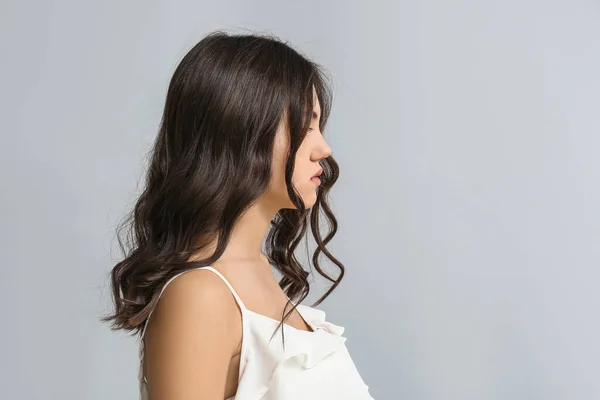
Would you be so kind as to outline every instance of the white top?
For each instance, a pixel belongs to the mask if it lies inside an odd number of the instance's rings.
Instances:
[[[237,394],[225,400],[322,400],[340,399],[349,400],[373,400],[354,364],[345,345],[344,328],[326,321],[324,312],[315,308],[299,304],[296,309],[314,332],[297,329],[287,324],[283,325],[285,340],[285,350],[282,344],[280,331],[270,340],[280,321],[271,318],[247,309],[230,283],[222,274],[211,266],[190,269],[207,269],[218,275],[230,289],[241,310],[243,333]],[[143,338],[146,325],[152,313],[151,312],[141,330],[140,351],[139,383],[141,400],[148,400],[148,396],[143,368],[144,345]],[[163,287],[161,294],[170,282],[188,270],[174,276]]]

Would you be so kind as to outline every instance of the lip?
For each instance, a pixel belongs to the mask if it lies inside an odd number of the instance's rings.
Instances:
[[[322,168],[316,173],[318,174],[313,175],[313,179],[315,177],[319,177],[323,172],[323,168]]]

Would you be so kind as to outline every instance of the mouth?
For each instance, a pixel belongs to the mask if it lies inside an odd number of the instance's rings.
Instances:
[[[323,172],[323,171],[322,167],[317,173],[317,174],[312,177],[311,180],[312,182],[318,186],[321,184],[320,176]]]

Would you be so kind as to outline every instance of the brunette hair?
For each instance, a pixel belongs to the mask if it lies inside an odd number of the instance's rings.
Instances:
[[[160,292],[167,281],[178,273],[215,262],[224,252],[234,225],[244,211],[261,196],[269,185],[275,136],[280,120],[287,118],[290,145],[285,171],[287,192],[296,209],[281,209],[271,222],[265,245],[265,253],[271,265],[281,273],[280,285],[290,300],[291,309],[282,315],[280,328],[296,307],[292,301],[302,302],[309,293],[308,273],[294,256],[294,251],[306,233],[308,225],[317,244],[312,261],[317,272],[331,283],[330,289],[312,305],[317,306],[337,287],[344,274],[344,266],[325,248],[337,231],[337,221],[328,204],[327,197],[339,174],[338,166],[332,155],[320,161],[323,171],[315,205],[308,210],[292,184],[295,155],[309,128],[313,109],[313,86],[321,106],[320,130],[324,131],[330,112],[332,95],[324,69],[273,35],[236,34],[215,30],[190,49],[176,68],[170,82],[158,133],[150,154],[144,189],[130,212],[117,228],[117,239],[125,258],[112,268],[110,275],[114,312],[101,320],[111,323],[112,329],[139,333],[150,312],[157,304]],[[213,255],[203,260],[187,261],[191,255],[218,238],[217,247]],[[318,259],[321,252],[340,269],[337,278],[332,277],[321,268]],[[325,237],[321,234],[319,216],[321,209],[328,223]]]

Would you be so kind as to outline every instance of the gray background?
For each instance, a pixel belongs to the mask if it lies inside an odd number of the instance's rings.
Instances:
[[[144,168],[143,157],[156,132],[168,81],[178,60],[205,34],[217,28],[253,30],[277,34],[324,65],[335,78],[335,100],[331,123],[325,133],[342,168],[332,199],[341,227],[330,249],[346,266],[348,272],[341,287],[322,306],[331,321],[346,327],[347,345],[376,399],[600,399],[599,247],[600,233],[600,120],[600,4],[596,1],[442,1],[361,2],[355,1],[4,1],[0,1],[0,168],[3,182],[0,203],[1,280],[0,389],[2,399],[137,399],[137,343],[125,334],[113,333],[97,320],[109,307],[106,274],[119,257],[113,227],[133,203]]]

